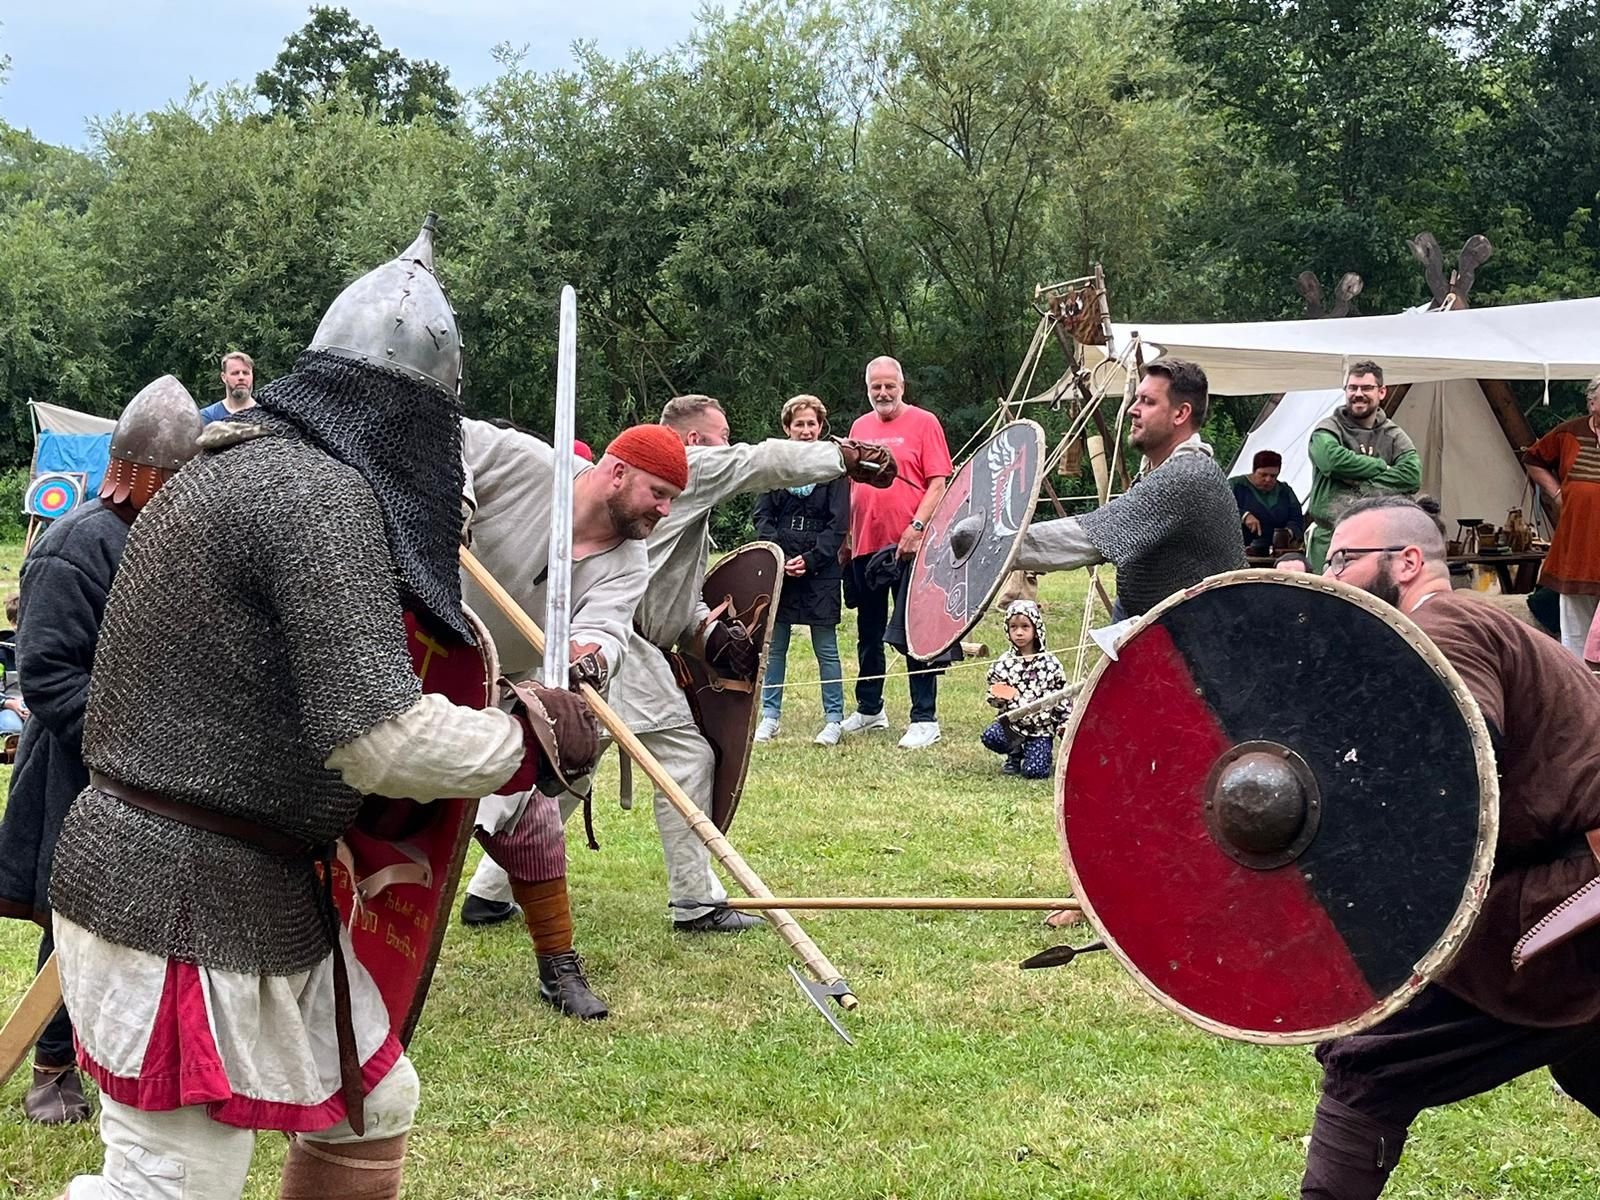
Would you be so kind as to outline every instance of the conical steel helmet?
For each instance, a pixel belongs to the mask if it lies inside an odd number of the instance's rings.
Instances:
[[[437,217],[429,212],[415,241],[396,258],[368,272],[345,288],[325,313],[307,349],[326,351],[364,362],[389,367],[454,395],[459,393],[462,374],[462,351],[454,312],[433,271],[433,240]]]
[[[198,451],[195,444],[204,424],[192,396],[178,379],[168,373],[146,385],[125,407],[114,429],[109,452],[112,458],[169,472],[177,470]]]

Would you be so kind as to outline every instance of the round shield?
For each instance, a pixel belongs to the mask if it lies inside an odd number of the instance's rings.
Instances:
[[[1058,769],[1059,828],[1067,871],[1086,914],[1143,989],[1184,1018],[1225,1037],[1271,1044],[1312,1042],[1357,1031],[1393,1012],[1444,969],[1470,928],[1488,884],[1497,833],[1498,786],[1487,727],[1467,688],[1440,652],[1406,616],[1365,593],[1329,579],[1260,569],[1219,575],[1158,605],[1093,673],[1074,710]]]
[[[914,659],[931,660],[950,648],[978,623],[1010,572],[1020,537],[1030,522],[1043,479],[1045,441],[1043,429],[1034,421],[1020,420],[1004,425],[958,470],[930,520],[914,563],[908,594],[906,618],[907,648]],[[956,555],[950,537],[959,526],[971,542],[965,553]]]
[[[46,519],[54,519],[65,515],[83,501],[86,481],[84,473],[68,472],[41,472],[30,482],[24,497],[24,512]]]

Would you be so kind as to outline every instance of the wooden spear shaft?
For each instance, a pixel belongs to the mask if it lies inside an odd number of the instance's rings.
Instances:
[[[773,894],[716,826],[672,777],[594,688],[586,684],[579,689],[597,719],[626,754],[635,761],[717,859],[752,898],[767,901]],[[465,546],[460,549],[461,565],[540,655],[545,654],[544,632]],[[794,920],[782,907],[770,906],[761,912],[819,982],[827,987],[843,981],[843,977]],[[856,1009],[859,1000],[846,990],[836,997],[841,1008]]]
[[[979,897],[768,897],[747,899],[730,898],[723,903],[729,908],[742,911],[762,911],[772,908],[811,910],[978,911],[1081,911],[1080,902],[1075,898]]]

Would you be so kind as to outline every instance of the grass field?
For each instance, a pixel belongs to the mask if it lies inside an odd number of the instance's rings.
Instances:
[[[787,980],[788,951],[767,931],[702,940],[672,935],[666,924],[661,856],[647,802],[624,814],[616,807],[614,761],[596,791],[601,854],[590,853],[575,836],[571,876],[581,951],[615,1015],[599,1025],[558,1018],[536,1001],[531,950],[520,926],[450,931],[425,1019],[412,1048],[425,1090],[411,1149],[407,1196],[423,1198],[714,1197],[742,1200],[1280,1197],[1295,1194],[1319,1075],[1308,1049],[1270,1050],[1218,1040],[1185,1025],[1144,997],[1106,954],[1061,970],[1020,973],[1017,961],[1062,937],[1028,914],[799,914],[799,918],[860,994],[853,1049],[838,1042]],[[926,752],[900,752],[893,746],[906,715],[904,681],[889,681],[889,711],[898,729],[826,751],[809,744],[820,721],[816,689],[802,685],[789,692],[781,738],[759,750],[733,840],[774,890],[794,894],[1061,894],[1050,788],[999,775],[997,758],[980,748],[982,669],[947,675],[940,704],[945,740]],[[1388,1194],[1396,1197],[1590,1199],[1600,1178],[1600,1149],[1590,1115],[1555,1096],[1543,1071],[1491,1095],[1421,1118]],[[41,1131],[20,1117],[21,1079],[0,1090],[0,1196],[53,1197],[69,1175],[98,1165],[94,1128]],[[31,927],[0,921],[0,1004],[8,1008],[33,970]],[[1082,576],[1048,579],[1045,602],[1056,642],[1076,640]],[[273,1197],[283,1138],[261,1137],[248,1196]],[[798,637],[790,656],[791,680],[815,679],[815,665]],[[1002,644],[997,620],[980,630],[991,648]]]

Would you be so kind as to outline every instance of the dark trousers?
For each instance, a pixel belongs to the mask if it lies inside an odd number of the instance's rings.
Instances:
[[[66,1008],[63,1004],[57,1010],[35,1046],[35,1063],[40,1066],[66,1066],[75,1061],[75,1051],[72,1025]],[[42,931],[36,965],[41,969],[55,948],[50,930]]]
[[[884,680],[887,664],[884,638],[889,622],[892,585],[870,588],[866,586],[862,566],[865,558],[855,558],[850,564],[858,621],[858,657],[859,677],[855,685],[856,709],[864,715],[871,716],[884,711]],[[927,664],[907,656],[911,705],[910,722],[931,722],[936,720],[938,672]]]
[[[1551,1029],[1522,1026],[1498,1020],[1436,985],[1425,987],[1409,1005],[1364,1032],[1322,1044],[1315,1054],[1324,1067],[1323,1094],[1318,1105],[1301,1193],[1302,1200],[1372,1200],[1379,1195],[1399,1158],[1409,1125],[1421,1111],[1481,1094],[1544,1065],[1572,1098],[1600,1116],[1600,1024]]]

